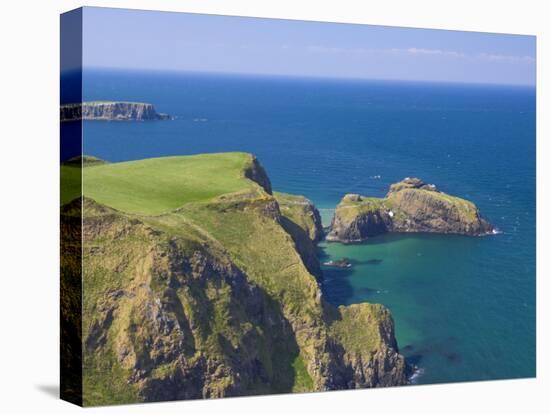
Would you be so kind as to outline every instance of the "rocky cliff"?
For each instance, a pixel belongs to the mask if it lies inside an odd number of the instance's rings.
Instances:
[[[114,120],[127,121],[164,120],[171,119],[170,115],[161,113],[157,113],[153,105],[148,103],[130,102],[91,101],[93,102],[84,102],[80,104],[69,104],[60,106],[60,118],[62,122],[81,120],[81,119],[90,120],[105,120],[112,121]]]
[[[83,282],[83,312],[82,337],[84,352],[84,405],[180,399],[402,385],[407,383],[410,368],[398,351],[391,314],[381,305],[364,304],[336,308],[325,302],[313,273],[320,265],[311,248],[320,236],[318,213],[312,204],[302,197],[267,193],[265,181],[248,190],[224,195],[208,202],[188,203],[169,213],[154,216],[123,213],[85,197],[82,226]],[[66,229],[67,238],[77,234]],[[72,211],[70,202],[62,211]]]
[[[475,236],[488,234],[494,231],[494,227],[481,216],[476,206],[470,201],[441,192],[435,185],[425,183],[417,178],[407,178],[397,183],[392,184],[385,198],[366,197],[356,194],[347,194],[337,206],[327,241],[358,242],[374,236],[388,232],[419,232],[457,234]]]
[[[323,229],[319,212],[312,202],[303,196],[299,196],[282,193],[274,193],[279,207],[280,215],[280,223],[287,232],[293,238],[296,248],[308,270],[313,274],[317,276],[321,276],[321,271],[319,261],[317,255],[317,243],[323,236]]]
[[[272,189],[270,180],[264,168],[259,162],[255,156],[251,156],[251,160],[244,168],[243,173],[245,177],[261,186],[270,196],[272,193]]]

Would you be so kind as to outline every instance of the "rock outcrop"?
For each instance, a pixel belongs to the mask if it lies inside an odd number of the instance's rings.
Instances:
[[[414,232],[460,234],[474,236],[489,234],[494,231],[493,226],[481,216],[476,206],[470,201],[441,192],[435,185],[425,183],[417,178],[407,178],[397,183],[392,184],[385,198],[366,197],[356,194],[347,194],[337,206],[327,240],[348,243],[362,241],[377,235],[389,232],[401,232],[405,233]]]
[[[312,202],[303,196],[299,196],[282,193],[275,193],[275,197],[279,206],[280,216],[279,220],[282,226],[293,239],[298,252],[302,258],[308,270],[313,274],[317,276],[321,275],[320,264],[317,255],[317,249],[316,244],[323,238],[323,229],[319,212]]]
[[[334,379],[342,389],[388,386],[407,383],[410,368],[403,357],[394,350],[398,348],[395,337],[393,320],[389,311],[383,305],[356,304],[338,307],[342,318],[331,325],[332,333],[337,340],[333,345],[332,351],[337,354],[341,363],[335,367]],[[376,351],[365,354],[365,345],[370,343]],[[376,335],[371,334],[376,331]]]
[[[60,118],[62,122],[81,120],[128,121],[163,120],[171,119],[170,115],[161,113],[157,113],[153,105],[149,103],[128,102],[92,101],[82,103],[61,105],[60,110]]]
[[[245,177],[253,181],[261,186],[268,194],[272,195],[272,189],[270,180],[264,168],[259,162],[255,156],[251,156],[251,160],[249,165],[245,166],[243,173]]]
[[[275,393],[406,385],[411,369],[398,350],[391,313],[381,305],[362,304],[336,308],[325,301],[312,270],[318,260],[311,248],[320,236],[320,221],[315,207],[303,197],[268,193],[265,179],[248,194],[229,194],[207,203],[190,203],[175,211],[157,216],[129,215],[84,197],[82,224],[83,294],[82,336],[84,367],[84,405],[90,405]],[[66,228],[65,243],[78,234]],[[72,211],[69,203],[61,212]]]
[[[308,237],[312,242],[317,243],[323,236],[323,228],[320,213],[312,202],[308,199],[302,196],[280,193],[275,193],[275,197],[279,205],[282,214],[289,217],[293,221],[298,223],[301,228],[305,229]]]

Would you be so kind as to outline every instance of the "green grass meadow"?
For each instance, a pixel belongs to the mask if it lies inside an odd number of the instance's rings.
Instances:
[[[128,213],[147,215],[158,215],[178,208],[187,203],[209,201],[220,195],[245,190],[252,188],[255,184],[244,177],[243,171],[252,161],[251,155],[244,153],[232,153],[204,154],[197,155],[155,158],[133,161],[85,166],[83,170],[82,189],[85,196],[91,198],[100,203]],[[62,204],[78,197],[80,188],[80,168],[67,165],[62,167]]]

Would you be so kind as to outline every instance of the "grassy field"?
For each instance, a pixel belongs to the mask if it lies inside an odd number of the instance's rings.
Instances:
[[[155,215],[179,208],[186,203],[208,201],[220,195],[249,189],[257,185],[244,177],[243,171],[252,161],[251,155],[243,153],[221,153],[186,156],[155,158],[118,163],[86,166],[83,170],[83,191],[85,196],[121,211],[137,214]],[[71,178],[78,177],[76,167],[62,166],[62,174],[65,178],[63,182],[67,189],[62,192],[62,203],[69,201],[77,196],[79,186],[71,182]]]

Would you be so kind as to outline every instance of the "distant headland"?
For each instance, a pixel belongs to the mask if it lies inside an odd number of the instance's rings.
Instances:
[[[61,122],[65,122],[81,120],[124,121],[168,120],[174,119],[168,114],[157,112],[152,104],[148,103],[134,102],[110,101],[91,101],[87,102],[61,105],[60,110],[60,118]]]

